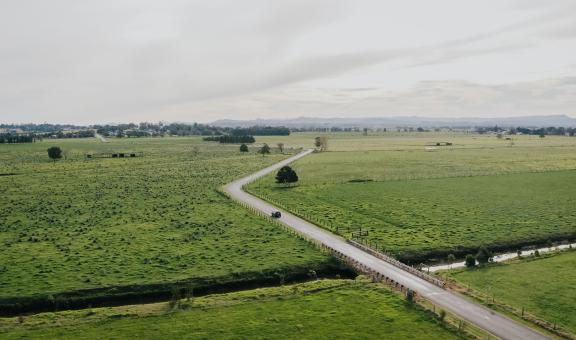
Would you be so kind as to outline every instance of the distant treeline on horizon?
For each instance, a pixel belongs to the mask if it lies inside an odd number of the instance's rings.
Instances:
[[[176,123],[165,124],[161,123],[150,123],[144,122],[139,124],[131,123],[127,124],[79,126],[67,124],[0,124],[0,143],[28,143],[47,138],[80,138],[95,137],[95,132],[106,137],[116,137],[120,138],[178,136],[222,136],[226,137],[279,136],[286,136],[290,134],[290,129],[283,127],[257,126],[246,128],[225,128],[196,123],[192,124]]]
[[[120,138],[178,136],[204,136],[206,140],[231,142],[231,140],[250,143],[254,136],[288,136],[292,132],[362,132],[366,133],[370,131],[383,132],[391,131],[402,132],[459,131],[463,129],[441,128],[399,127],[395,129],[343,128],[338,127],[328,128],[298,128],[290,129],[286,127],[262,126],[256,126],[244,128],[221,127],[195,123],[191,124],[181,123],[153,123],[144,122],[137,124],[133,123],[112,125],[113,124],[82,126],[67,124],[0,124],[0,144],[29,143],[48,138],[85,138],[94,137],[96,133],[108,137],[116,137]],[[549,127],[533,128],[519,127],[505,128],[494,126],[492,127],[477,127],[473,129],[465,129],[465,131],[483,134],[489,133],[506,134],[519,134],[544,136],[549,135],[558,135],[575,136],[576,128],[558,127]]]

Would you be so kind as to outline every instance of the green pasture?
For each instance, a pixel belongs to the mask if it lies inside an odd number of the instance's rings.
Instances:
[[[80,295],[93,289],[107,288],[110,295],[119,289],[124,292],[137,291],[146,285],[169,284],[179,281],[202,282],[208,286],[211,282],[235,282],[250,277],[274,277],[279,281],[293,273],[306,274],[310,269],[321,270],[332,263],[328,256],[227,199],[217,192],[216,188],[238,177],[255,171],[283,159],[286,155],[274,154],[263,157],[253,151],[241,155],[237,145],[224,146],[219,144],[202,142],[200,138],[149,138],[115,139],[103,144],[94,139],[70,140],[47,140],[35,144],[0,145],[0,277],[0,302],[16,301],[23,297],[48,296],[58,293],[76,291]],[[145,157],[122,159],[85,159],[84,153],[143,152]],[[62,147],[66,158],[54,163],[48,159],[46,149],[54,145]]]
[[[257,143],[267,143],[273,147],[278,143],[283,143],[287,146],[309,148],[313,146],[315,136],[328,136],[328,150],[337,152],[378,151],[403,151],[407,150],[418,151],[425,151],[427,147],[435,147],[437,151],[449,149],[490,149],[536,147],[576,147],[576,138],[560,136],[547,136],[543,138],[530,135],[524,135],[504,136],[501,140],[492,134],[478,134],[444,130],[439,132],[398,132],[394,131],[382,132],[369,132],[366,137],[360,132],[340,132],[334,133],[312,132],[299,132],[293,133],[289,136],[257,136]],[[453,143],[448,147],[437,147],[435,143]]]
[[[456,339],[460,336],[444,327],[428,312],[409,304],[400,297],[384,288],[371,283],[342,280],[329,280],[312,282],[304,284],[209,296],[184,300],[171,309],[168,303],[40,314],[22,318],[0,318],[0,337],[5,339],[28,338],[72,339],[131,338],[149,339],[166,338],[214,339],[268,339],[273,338],[302,339],[327,339],[342,338],[359,339],[376,338],[399,339]]]
[[[418,134],[410,136],[350,136],[350,145],[354,145],[356,139],[379,140],[384,149],[387,138],[393,144],[411,143],[422,147],[393,150],[363,151],[363,146],[356,146],[359,151],[342,152],[338,151],[317,153],[301,159],[293,165],[301,180],[296,187],[285,187],[275,184],[273,174],[250,185],[249,190],[321,225],[348,237],[355,236],[379,248],[411,262],[447,256],[450,252],[462,256],[484,245],[500,250],[513,250],[523,245],[576,237],[576,170],[576,137],[541,138],[530,136],[519,136],[514,146],[507,146],[494,136],[475,135],[454,137],[455,144],[430,151],[423,149],[424,142],[431,139]],[[345,140],[342,136],[330,136],[329,141]],[[450,139],[451,135],[445,135],[441,140]]]
[[[494,264],[484,267],[471,270],[456,270],[448,272],[448,276],[464,285],[495,299],[496,303],[503,303],[513,307],[519,312],[523,307],[525,312],[536,316],[558,326],[562,327],[572,333],[576,335],[576,316],[574,312],[576,297],[576,252],[572,251],[553,256],[533,257],[501,264]]]
[[[363,229],[365,235],[356,236],[403,259],[422,260],[427,257],[439,256],[443,258],[450,252],[462,256],[467,252],[473,252],[482,245],[498,249],[508,249],[526,244],[576,237],[576,171],[556,172],[515,174],[494,176],[461,177],[423,180],[310,185],[286,188],[273,185],[252,188],[266,198],[276,202],[332,230],[349,237]]]

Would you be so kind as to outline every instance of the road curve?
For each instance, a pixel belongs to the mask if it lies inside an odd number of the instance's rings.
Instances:
[[[310,149],[248,176],[237,180],[224,186],[224,191],[233,199],[241,202],[265,214],[270,215],[272,211],[282,211],[282,217],[278,219],[281,223],[295,230],[308,238],[314,239],[328,247],[343,254],[373,270],[392,279],[400,284],[411,289],[440,307],[457,315],[461,318],[478,326],[501,339],[548,339],[541,334],[502,315],[464,298],[459,295],[443,289],[372,255],[348,243],[342,238],[271,204],[243,191],[243,186],[301,158],[310,154],[314,151]]]

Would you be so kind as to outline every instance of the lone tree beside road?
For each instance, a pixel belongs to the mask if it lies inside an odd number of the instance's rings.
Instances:
[[[318,136],[320,137],[315,137],[315,139],[314,143],[315,147],[321,151],[326,151],[328,147],[328,138],[325,136]]]
[[[61,159],[62,157],[62,151],[60,147],[54,146],[47,149],[47,150],[49,158],[51,158],[54,162],[58,159]]]
[[[277,146],[281,154],[282,153],[284,152],[284,143],[277,143]]]
[[[265,143],[259,150],[258,152],[264,156],[266,154],[270,154],[270,147]]]
[[[296,183],[299,179],[297,174],[296,173],[292,168],[288,166],[283,166],[285,167],[280,168],[276,175],[275,180],[276,178],[276,183],[281,184],[287,184]]]
[[[247,146],[246,144],[242,144],[240,147],[240,152],[247,152],[249,151]]]

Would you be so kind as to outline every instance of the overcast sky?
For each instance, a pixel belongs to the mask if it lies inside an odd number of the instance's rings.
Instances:
[[[209,122],[221,118],[243,119],[309,116],[322,117],[380,116],[479,117],[561,114],[576,116],[576,0],[403,0],[300,0],[215,0],[195,1],[173,0],[2,0],[0,4],[0,122],[55,122],[85,123],[157,121]]]

